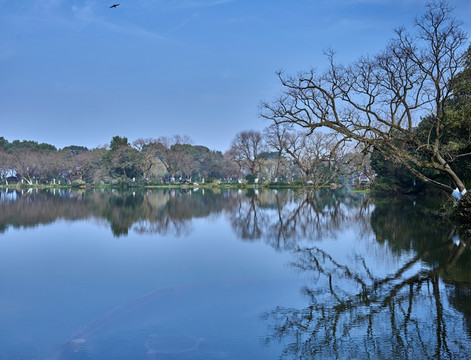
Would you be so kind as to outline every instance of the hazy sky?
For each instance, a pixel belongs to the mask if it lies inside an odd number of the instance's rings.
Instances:
[[[83,145],[90,148],[109,143],[113,135],[127,136],[129,140],[178,134],[191,136],[194,143],[225,152],[238,131],[253,129],[261,130],[268,124],[258,116],[260,101],[273,99],[281,88],[275,74],[278,69],[293,73],[312,68],[323,69],[326,63],[322,51],[329,48],[336,50],[339,59],[348,62],[363,54],[374,54],[383,48],[396,26],[411,24],[415,16],[423,13],[426,1],[418,0],[0,0],[0,135],[11,141],[17,139],[51,143],[56,146]],[[464,22],[464,28],[469,32],[471,20],[471,0],[452,0],[457,18]],[[115,3],[121,3],[116,9],[108,8]]]

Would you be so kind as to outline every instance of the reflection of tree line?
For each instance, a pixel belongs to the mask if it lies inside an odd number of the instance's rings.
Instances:
[[[206,190],[200,190],[196,191],[188,190],[168,190],[161,192],[147,193],[145,201],[140,211],[141,216],[133,228],[139,233],[143,234],[148,233],[171,234],[176,235],[187,234],[190,230],[191,220],[194,218],[202,218],[207,217],[213,214],[221,213],[228,205],[226,197],[219,195],[218,191]]]
[[[289,190],[281,191],[261,191],[250,189],[245,191],[215,190],[182,190],[178,189],[141,192],[99,191],[95,190],[76,192],[66,190],[50,191],[17,191],[4,193],[0,205],[0,227],[3,231],[9,227],[25,227],[49,223],[59,219],[73,220],[91,218],[104,219],[108,221],[115,236],[126,235],[132,227],[137,233],[184,234],[189,232],[192,218],[208,217],[213,214],[226,213],[230,220],[235,231],[242,239],[263,239],[277,248],[293,247],[298,239],[319,237],[329,229],[335,229],[352,216],[350,209],[356,206],[362,198],[354,194],[326,191],[298,193]]]
[[[220,212],[227,206],[227,201],[210,191],[205,193],[179,190],[150,191],[146,192],[88,191],[76,192],[64,190],[54,191],[16,191],[4,193],[0,201],[0,228],[3,232],[10,227],[27,227],[50,223],[60,219],[75,220],[91,218],[104,219],[108,221],[115,236],[126,235],[133,226],[137,232],[143,233],[180,234],[188,230],[190,222],[193,217],[205,217],[214,212]]]
[[[231,222],[233,227],[242,239],[249,240],[262,239],[277,249],[294,249],[299,240],[313,240],[335,235],[335,231],[352,222],[360,220],[364,223],[366,217],[362,215],[368,210],[364,196],[345,191],[320,190],[318,191],[270,191],[258,193],[254,191],[247,193],[242,197],[238,197],[238,203],[231,214]]]
[[[451,359],[467,357],[471,350],[469,338],[471,329],[471,285],[470,273],[471,254],[465,244],[470,240],[461,238],[445,224],[421,212],[421,204],[405,206],[401,201],[377,202],[371,218],[371,225],[379,242],[386,242],[395,254],[412,250],[417,254],[401,265],[393,274],[378,276],[360,254],[348,265],[337,261],[334,254],[317,247],[298,248],[294,267],[313,275],[314,282],[304,287],[303,292],[308,300],[308,305],[303,309],[278,308],[264,315],[271,328],[271,334],[266,340],[288,342],[282,357],[293,359],[356,358],[387,359],[398,358],[404,359],[417,358]]]
[[[0,232],[3,232],[11,226],[15,228],[35,226],[41,224],[49,224],[62,218],[71,220],[78,219],[82,219],[88,217],[90,211],[82,200],[82,196],[79,193],[72,196],[59,196],[59,191],[56,196],[51,192],[21,191],[15,191],[7,193],[3,192],[0,204]]]

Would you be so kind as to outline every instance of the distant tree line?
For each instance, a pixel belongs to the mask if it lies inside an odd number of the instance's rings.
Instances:
[[[172,137],[140,138],[130,143],[127,137],[114,136],[108,146],[89,149],[83,146],[73,145],[58,149],[54,145],[32,141],[15,140],[11,142],[0,136],[0,179],[4,184],[21,183],[32,185],[50,184],[63,185],[108,184],[113,185],[134,183],[139,184],[205,183],[224,182],[246,183],[291,182],[308,183],[319,187],[333,183],[344,183],[351,180],[350,175],[362,167],[356,159],[352,148],[342,147],[335,147],[334,137],[330,134],[317,134],[313,136],[290,128],[271,125],[262,132],[252,130],[239,132],[233,140],[230,149],[224,153],[199,145],[192,145],[190,137],[177,135]],[[364,173],[372,173],[364,167]]]
[[[67,183],[86,184],[116,184],[128,181],[138,182],[175,181],[175,178],[184,179],[218,177],[223,175],[223,156],[221,152],[210,150],[203,146],[191,146],[188,139],[177,136],[173,138],[138,139],[131,145],[126,137],[114,136],[108,147],[99,147],[92,149],[74,145],[59,149],[52,145],[30,141],[22,141],[16,140],[10,143],[1,136],[0,141],[0,178],[8,184],[8,180],[25,183],[30,185],[50,183],[63,184]]]

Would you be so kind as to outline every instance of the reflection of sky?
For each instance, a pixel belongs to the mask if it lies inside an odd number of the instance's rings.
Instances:
[[[250,243],[239,241],[222,216],[208,219],[195,220],[194,230],[189,237],[150,235],[138,236],[131,231],[128,237],[115,238],[107,228],[83,221],[72,222],[60,221],[50,225],[23,230],[10,229],[0,237],[0,285],[5,291],[0,298],[1,309],[0,351],[14,351],[14,344],[21,344],[31,349],[32,353],[46,352],[56,344],[65,343],[72,334],[85,325],[116,307],[129,302],[155,289],[182,287],[183,294],[174,298],[161,298],[149,303],[158,319],[161,325],[170,332],[184,331],[207,338],[219,336],[220,343],[218,351],[227,345],[227,351],[264,351],[258,340],[265,335],[266,330],[259,320],[259,314],[281,304],[299,305],[303,302],[299,290],[302,282],[297,280],[298,275],[287,267],[288,254],[278,252],[260,242]],[[89,341],[109,340],[105,332],[116,332],[118,337],[126,333],[125,318],[118,317],[107,327],[95,332]],[[139,322],[139,316],[146,318],[145,308],[136,307],[126,315],[129,321]],[[197,311],[175,307],[179,301],[183,307],[196,306],[193,297],[201,309]],[[148,330],[158,334],[160,328],[151,322]],[[146,340],[141,335],[142,345]]]
[[[260,341],[270,335],[270,318],[261,320],[261,315],[276,309],[306,309],[310,304],[309,297],[300,293],[304,286],[316,292],[315,302],[325,306],[328,314],[336,303],[329,292],[329,279],[312,271],[303,272],[291,265],[303,255],[274,245],[272,226],[279,220],[272,191],[260,194],[260,204],[255,206],[262,233],[261,238],[247,240],[241,237],[243,223],[234,221],[236,215],[243,219],[251,209],[251,198],[243,197],[242,207],[237,200],[226,208],[214,199],[206,205],[217,204],[218,213],[196,211],[200,215],[188,221],[190,231],[177,235],[171,232],[139,233],[133,225],[127,236],[114,237],[107,220],[54,221],[49,224],[20,229],[9,227],[0,237],[0,288],[4,289],[0,298],[0,357],[29,358],[33,355],[55,353],[74,333],[79,342],[85,337],[84,350],[92,356],[104,358],[115,351],[124,359],[133,352],[145,353],[144,344],[150,335],[162,336],[171,335],[204,339],[193,354],[195,359],[228,358],[260,359],[275,358],[281,351],[277,342],[265,348]],[[336,269],[333,261],[366,278],[362,260],[375,277],[382,278],[395,272],[415,255],[410,251],[392,252],[387,242],[379,243],[369,224],[369,217],[360,217],[356,206],[336,208],[328,196],[321,198],[313,204],[324,210],[318,215],[311,206],[302,207],[296,222],[295,235],[308,238],[292,244],[319,249],[318,258],[331,271]],[[420,329],[433,326],[435,314],[430,284],[423,284],[413,302],[412,318]],[[333,272],[332,286],[340,295],[357,302],[358,284],[342,271]],[[463,315],[451,305],[444,287],[440,284],[441,302],[445,311],[449,337],[465,329],[459,325]],[[391,338],[388,308],[379,310],[373,321],[386,345]],[[344,355],[361,343],[365,329],[361,321],[351,332],[351,338],[342,339]],[[409,286],[399,293],[398,322],[407,306]],[[394,284],[417,273],[425,264],[419,261],[391,283]],[[288,217],[297,211],[297,200],[288,197],[282,212]],[[375,294],[381,297],[389,291],[389,285],[384,285]],[[307,223],[307,218],[320,220],[318,228]],[[192,212],[180,206],[189,202],[182,202],[178,208],[190,218]],[[429,330],[422,338],[433,342],[433,334]],[[353,312],[369,310],[360,304]],[[162,209],[160,201],[152,201],[156,208]],[[348,325],[349,315],[340,320]],[[98,328],[104,319],[110,323]],[[155,291],[156,296],[142,297]],[[25,204],[33,198],[24,197]],[[286,336],[285,344],[292,340]],[[74,348],[64,347],[74,353]]]

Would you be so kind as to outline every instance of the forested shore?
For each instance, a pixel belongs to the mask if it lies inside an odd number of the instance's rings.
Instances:
[[[229,150],[225,152],[210,149],[202,145],[192,145],[191,139],[186,136],[162,137],[155,139],[138,139],[130,143],[126,137],[114,136],[108,145],[91,149],[78,145],[73,145],[58,149],[54,145],[27,140],[19,140],[9,141],[0,136],[0,181],[3,186],[43,187],[48,186],[63,187],[108,186],[244,186],[252,184],[262,186],[283,186],[308,185],[316,187],[350,185],[369,182],[372,172],[368,166],[346,149],[333,151],[333,137],[329,135],[308,137],[301,132],[290,132],[291,148],[288,153],[274,143],[273,128],[269,127],[264,132],[250,131],[242,131],[235,137]]]

